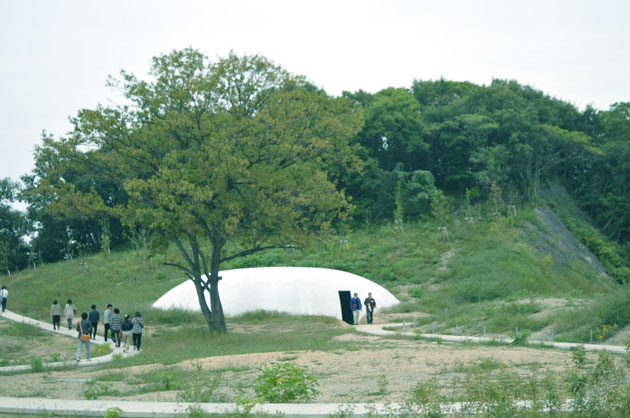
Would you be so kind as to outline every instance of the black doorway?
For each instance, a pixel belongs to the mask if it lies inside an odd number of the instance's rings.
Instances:
[[[342,316],[342,320],[351,325],[353,325],[353,317],[352,312],[350,307],[351,293],[350,291],[338,291],[339,295]]]

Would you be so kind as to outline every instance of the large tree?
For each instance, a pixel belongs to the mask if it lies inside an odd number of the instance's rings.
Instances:
[[[74,185],[62,182],[55,187],[41,188],[59,203],[90,214],[101,213],[116,217],[129,227],[142,226],[156,232],[163,242],[173,242],[182,256],[166,262],[180,269],[194,282],[200,306],[211,332],[226,330],[219,290],[219,268],[224,262],[271,248],[293,247],[328,232],[347,217],[352,208],[346,197],[327,176],[326,168],[332,164],[351,165],[357,163],[347,142],[362,127],[362,112],[346,98],[333,98],[260,56],[239,57],[233,54],[213,64],[197,50],[185,49],[154,58],[149,80],[143,80],[123,71],[120,79],[110,79],[110,84],[123,92],[128,102],[125,106],[83,110],[73,119],[74,131],[65,141],[74,145],[74,151],[82,151],[92,166],[120,184],[128,196],[126,203],[109,206],[96,191],[80,191]],[[206,301],[206,291],[209,295],[210,307]]]

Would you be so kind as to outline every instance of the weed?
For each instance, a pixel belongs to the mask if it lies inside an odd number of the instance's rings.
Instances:
[[[509,335],[514,340],[510,343],[513,345],[524,345],[526,344],[528,339],[531,334],[528,331],[524,330],[523,331],[515,332],[510,332]]]
[[[99,355],[97,356],[102,356],[110,353],[111,351],[109,344],[99,344],[101,345],[96,345],[96,353]]]
[[[267,402],[277,403],[282,402],[288,402],[296,400],[309,401],[320,393],[316,388],[319,384],[316,378],[305,374],[307,367],[298,365],[295,363],[291,362],[289,363],[281,363],[270,366],[263,362],[259,368],[260,374],[255,378],[254,389],[257,395]]]
[[[52,362],[59,362],[61,357],[60,353],[53,353],[52,352],[51,357]]]
[[[608,337],[614,333],[618,327],[617,323],[612,325],[613,326],[608,326],[607,324],[603,324],[603,325],[597,327],[595,331],[595,335],[597,339],[602,340],[606,339]]]
[[[107,408],[105,418],[118,418],[123,411],[123,410],[117,407]]]
[[[85,390],[84,389],[83,396],[88,400],[94,400],[98,399],[99,394],[98,391],[93,388],[89,388]]]
[[[39,372],[44,371],[45,368],[41,357],[32,357],[30,360],[31,371],[35,372]]]
[[[212,377],[203,370],[203,366],[199,362],[195,366],[195,371],[190,377],[189,381],[177,395],[178,401],[198,403],[217,402],[226,401],[225,396],[215,395],[215,392],[219,385],[221,377],[220,373]]]
[[[368,396],[384,396],[388,394],[389,392],[388,388],[389,382],[385,374],[380,374],[382,375],[379,375],[376,381],[377,386],[378,390],[376,392],[368,393]]]
[[[584,367],[586,360],[586,353],[585,349],[583,345],[579,345],[577,346],[571,350],[572,352],[572,360],[575,365],[578,369],[582,369]]]
[[[172,369],[159,373],[159,379],[162,386],[164,390],[170,390],[175,387],[174,386],[174,382],[176,371]]]

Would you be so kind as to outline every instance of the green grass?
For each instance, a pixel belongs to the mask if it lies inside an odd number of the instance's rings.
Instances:
[[[340,249],[338,237],[330,237],[307,249],[290,251],[274,250],[225,263],[224,269],[261,266],[312,266],[338,269],[361,275],[384,286],[403,302],[391,311],[409,314],[409,323],[419,313],[428,313],[420,325],[436,322],[437,332],[452,332],[456,324],[472,335],[480,335],[484,324],[490,333],[503,333],[516,328],[533,331],[555,324],[558,338],[582,341],[585,330],[604,324],[623,326],[630,323],[630,307],[627,286],[620,290],[612,280],[597,277],[584,261],[578,258],[562,268],[555,264],[553,255],[543,254],[528,244],[534,235],[548,234],[532,208],[522,207],[517,218],[495,222],[487,220],[474,223],[453,220],[447,225],[451,241],[442,240],[433,222],[406,222],[404,231],[394,229],[391,224],[373,225],[347,232],[343,237],[349,243]],[[235,335],[210,337],[201,314],[177,311],[166,312],[152,309],[151,304],[164,293],[185,279],[177,269],[161,265],[164,258],[177,262],[178,254],[173,247],[165,255],[155,256],[147,269],[141,256],[132,250],[113,252],[109,255],[97,254],[16,273],[5,280],[11,292],[10,309],[49,321],[49,311],[53,298],[63,305],[68,298],[72,298],[79,312],[88,311],[93,302],[102,313],[108,302],[120,308],[122,313],[141,311],[148,328],[159,329],[146,345],[147,354],[156,355],[156,362],[196,355],[194,347],[202,347],[199,355],[228,353],[232,350],[290,350],[294,347],[326,346],[315,332],[309,345],[303,341],[279,341],[261,333],[255,346]],[[539,306],[527,300],[549,297],[581,301],[573,311],[550,318],[536,316]],[[237,318],[227,318],[228,324],[292,321],[269,313],[253,313]],[[320,318],[307,320],[317,327],[330,325]],[[165,350],[152,352],[154,345],[163,345]]]

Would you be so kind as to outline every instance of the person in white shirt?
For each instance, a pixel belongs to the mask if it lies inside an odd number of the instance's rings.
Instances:
[[[7,300],[8,300],[8,291],[6,287],[7,286],[2,286],[1,290],[0,291],[0,300],[2,308],[2,312],[5,312]]]

